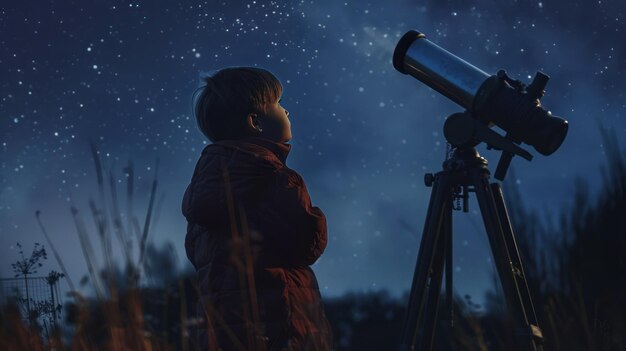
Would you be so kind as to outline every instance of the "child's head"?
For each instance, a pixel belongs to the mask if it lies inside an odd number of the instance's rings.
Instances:
[[[267,70],[251,67],[230,67],[219,70],[212,75],[203,77],[205,83],[194,103],[194,112],[200,129],[212,142],[231,139],[237,139],[249,136],[263,137],[278,142],[287,142],[291,137],[290,125],[287,111],[279,105],[282,92],[282,86],[276,77]]]

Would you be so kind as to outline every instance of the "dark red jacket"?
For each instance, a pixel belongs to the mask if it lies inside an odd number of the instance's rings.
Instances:
[[[203,150],[183,199],[182,210],[188,222],[185,244],[187,255],[197,270],[201,299],[201,309],[210,325],[200,341],[204,348],[214,350],[218,345],[225,350],[330,350],[332,342],[331,330],[325,315],[316,278],[310,267],[321,255],[327,244],[326,220],[322,210],[313,206],[301,176],[284,164],[291,146],[259,138],[248,138],[239,140],[223,141],[209,145]]]

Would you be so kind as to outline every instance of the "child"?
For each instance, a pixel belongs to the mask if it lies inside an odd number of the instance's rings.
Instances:
[[[291,139],[289,113],[280,104],[282,86],[275,76],[263,69],[248,67],[224,68],[205,79],[206,83],[195,103],[195,113],[199,127],[212,143],[203,150],[183,199],[182,210],[188,222],[185,244],[187,255],[197,271],[201,298],[200,311],[206,318],[207,326],[199,335],[201,348],[209,350],[330,350],[332,343],[331,329],[325,315],[316,278],[310,267],[321,255],[327,244],[326,220],[322,210],[313,206],[301,175],[286,166],[286,159],[291,147],[287,142]]]

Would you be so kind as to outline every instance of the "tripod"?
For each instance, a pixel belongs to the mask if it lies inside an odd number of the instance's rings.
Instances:
[[[487,140],[492,146],[505,151],[495,174],[498,179],[503,178],[513,153],[528,159],[530,154],[519,148],[510,141],[478,122],[467,113],[451,115],[444,126],[444,136],[453,147],[453,154],[443,163],[443,170],[435,175],[427,174],[425,180],[427,186],[433,186],[412,284],[411,293],[402,333],[401,350],[431,351],[433,345],[444,265],[446,269],[446,298],[450,314],[449,319],[452,324],[452,212],[455,200],[463,201],[463,211],[467,212],[469,193],[474,192],[477,198],[491,249],[511,319],[515,326],[515,341],[519,350],[542,350],[542,338],[517,247],[499,183],[490,183],[490,173],[487,167],[487,161],[478,154],[474,147],[478,142]]]

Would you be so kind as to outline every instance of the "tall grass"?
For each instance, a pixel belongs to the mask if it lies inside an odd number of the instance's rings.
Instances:
[[[92,141],[89,146],[94,163],[98,197],[89,199],[88,211],[81,211],[72,199],[70,210],[88,273],[82,281],[82,286],[89,282],[95,293],[95,300],[82,294],[71,279],[55,242],[55,238],[48,233],[42,220],[42,211],[36,210],[35,216],[55,258],[68,280],[71,300],[67,304],[67,321],[73,328],[71,338],[63,340],[59,328],[49,339],[42,338],[37,330],[22,322],[21,317],[10,305],[5,306],[0,325],[0,350],[165,350],[176,348],[157,337],[144,320],[142,289],[140,282],[145,266],[149,235],[154,221],[155,200],[158,187],[158,158],[155,165],[145,217],[142,225],[134,210],[135,184],[133,163],[129,163],[123,170],[126,181],[126,219],[123,213],[118,195],[116,175],[112,166],[108,173],[108,188],[105,182],[105,172],[97,145]],[[93,221],[98,242],[94,246],[85,218],[89,218]],[[120,253],[114,252],[113,247],[120,248],[124,272],[120,272],[115,259]],[[181,304],[185,305],[188,293],[181,293]],[[187,314],[181,314],[181,326],[187,322]],[[94,247],[100,247],[100,259],[105,263],[101,264]]]

